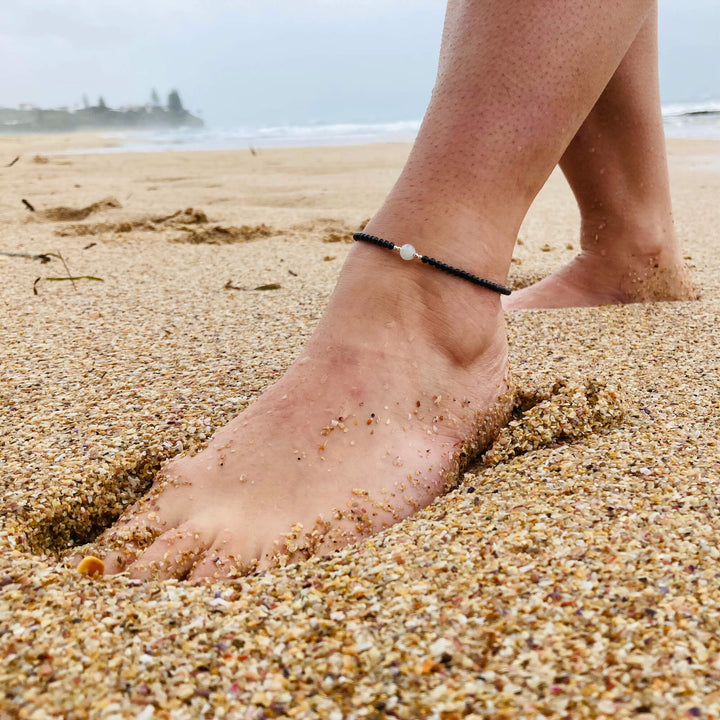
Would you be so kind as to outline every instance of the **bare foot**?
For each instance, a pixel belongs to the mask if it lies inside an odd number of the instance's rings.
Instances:
[[[509,403],[506,380],[507,348],[499,296],[458,280],[383,255],[387,250],[355,246],[324,318],[306,350],[276,385],[213,437],[203,452],[171,461],[148,494],[99,540],[119,550],[105,559],[108,574],[127,569],[132,577],[223,577],[327,552],[368,536],[416,512],[442,493],[464,457],[483,446],[506,421]]]
[[[583,251],[569,263],[553,274],[525,288],[519,289],[503,300],[505,310],[594,306],[644,302],[691,300],[697,299],[689,274],[682,259],[681,253],[672,233],[656,242],[657,234],[651,239],[644,238],[643,233],[621,225],[613,236],[613,242],[603,242],[603,235],[613,232],[606,222],[599,227],[583,227],[583,247]],[[585,236],[592,231],[592,240],[588,241]]]

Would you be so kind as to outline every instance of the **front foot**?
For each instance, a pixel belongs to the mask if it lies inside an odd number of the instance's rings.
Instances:
[[[171,461],[150,493],[101,539],[101,543],[119,549],[105,559],[108,574],[126,570],[135,578],[223,578],[327,553],[377,533],[431,503],[457,476],[463,461],[485,447],[506,422],[510,403],[502,376],[486,389],[482,412],[478,407],[478,394],[431,394],[404,389],[400,395],[391,391],[390,377],[383,380],[380,393],[357,380],[340,402],[318,397],[318,378],[328,370],[328,361],[303,359],[282,382],[213,437],[206,449],[194,456]],[[303,374],[305,379],[292,396],[284,391]],[[332,383],[335,399],[341,394],[337,381]]]
[[[407,297],[409,284],[398,296],[398,272],[392,267],[383,294],[375,288],[376,305],[357,303],[369,275],[359,259],[357,281],[349,270],[308,348],[275,386],[215,435],[201,453],[171,461],[149,493],[98,540],[98,545],[112,550],[105,558],[107,573],[127,572],[133,578],[224,578],[330,552],[367,537],[417,512],[445,491],[465,461],[489,444],[508,418],[512,401],[506,380],[507,348],[503,318],[497,296],[468,284],[439,278],[450,318],[439,315],[437,303],[425,314],[423,304]],[[480,310],[467,314],[468,291]]]

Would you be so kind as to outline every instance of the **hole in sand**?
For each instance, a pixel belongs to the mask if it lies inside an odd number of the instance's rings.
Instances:
[[[165,453],[152,454],[144,451],[109,473],[92,477],[69,498],[65,497],[49,503],[53,510],[38,518],[27,517],[19,535],[29,551],[39,553],[48,553],[60,556],[70,549],[93,541],[117,520],[124,511],[148,492],[161,465],[180,451],[179,447],[173,447]]]

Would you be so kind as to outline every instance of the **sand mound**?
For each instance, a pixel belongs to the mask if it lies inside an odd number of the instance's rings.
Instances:
[[[216,224],[209,225],[206,213],[202,210],[190,207],[183,210],[178,210],[168,215],[158,216],[147,216],[115,222],[81,223],[60,227],[55,230],[55,234],[62,237],[110,234],[124,234],[134,232],[161,232],[169,230],[180,231],[180,234],[171,238],[173,242],[195,244],[227,244],[250,241],[278,234],[276,230],[264,223],[256,225],[228,226]]]
[[[190,207],[164,216],[144,216],[133,219],[114,222],[81,223],[65,225],[56,229],[55,234],[62,237],[92,236],[106,234],[125,234],[136,231],[145,232],[161,232],[169,229],[179,230],[180,234],[170,238],[173,242],[193,244],[210,244],[217,245],[247,242],[282,234],[291,237],[320,237],[323,243],[351,243],[353,233],[367,224],[367,218],[355,226],[342,220],[330,218],[321,218],[302,223],[280,230],[265,223],[255,224],[232,225],[210,224],[206,213],[202,210]],[[56,208],[55,211],[68,210],[67,208]],[[43,211],[46,218],[49,211]]]
[[[121,203],[114,197],[108,197],[81,208],[74,208],[63,206],[56,207],[38,211],[33,215],[33,218],[51,222],[61,222],[82,220],[95,213],[108,209],[116,209],[122,207]]]
[[[518,391],[511,421],[501,431],[490,449],[483,458],[483,465],[487,467],[504,462],[518,455],[556,444],[576,441],[593,433],[615,427],[621,422],[625,412],[622,392],[594,379],[589,379],[580,382],[557,379],[553,384],[542,388],[524,388]]]
[[[269,237],[277,234],[276,230],[264,224],[256,225],[243,225],[239,227],[215,225],[199,229],[188,227],[181,228],[184,233],[172,239],[175,242],[197,244],[227,244],[252,241],[261,238]]]
[[[190,207],[183,210],[178,210],[169,215],[157,216],[146,216],[135,219],[116,222],[84,223],[70,225],[61,227],[55,230],[55,234],[62,237],[96,235],[108,233],[120,234],[135,231],[160,231],[170,227],[174,228],[207,223],[208,219],[204,211]]]
[[[203,224],[209,222],[206,213],[202,210],[190,207],[183,210],[179,210],[167,216],[154,217],[149,219],[152,224],[157,225],[168,224],[175,225],[179,224],[186,225]]]
[[[353,225],[345,221],[332,218],[320,218],[292,226],[289,233],[306,236],[309,234],[321,237],[322,242],[327,243],[353,243],[352,237],[353,233],[364,228],[369,219],[367,219],[357,225]]]

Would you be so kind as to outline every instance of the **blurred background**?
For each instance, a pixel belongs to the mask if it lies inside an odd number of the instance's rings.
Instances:
[[[204,0],[3,0],[0,10],[0,108],[65,108],[70,112],[102,104],[112,108],[167,105],[169,92],[176,89],[183,108],[204,121],[204,128],[155,131],[143,139],[150,144],[215,147],[357,141],[412,138],[427,103],[435,75],[445,3],[440,0]],[[720,137],[720,2],[716,0],[660,0],[660,44],[661,90],[668,134]]]

